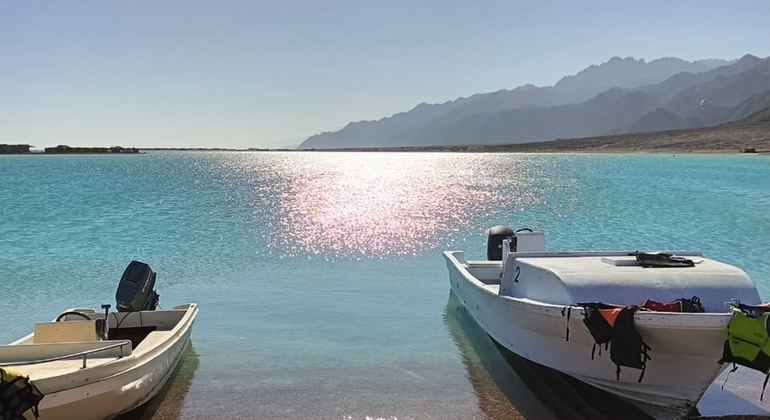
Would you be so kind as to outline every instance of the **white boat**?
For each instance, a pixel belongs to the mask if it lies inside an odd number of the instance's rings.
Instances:
[[[43,396],[38,407],[40,420],[99,420],[112,418],[142,405],[158,393],[174,371],[190,338],[192,326],[198,313],[197,303],[178,305],[169,310],[154,310],[155,302],[144,309],[119,312],[108,312],[109,305],[103,305],[105,313],[98,313],[92,309],[75,308],[64,312],[53,322],[36,323],[32,333],[8,345],[0,346],[0,369],[27,377]],[[151,287],[139,287],[143,296],[156,295]],[[32,408],[24,413],[26,420],[34,419],[34,414]],[[0,392],[0,407],[9,401],[1,401],[4,397]],[[118,308],[122,302],[119,287]],[[152,282],[154,286],[154,273],[150,270]]]
[[[711,383],[726,366],[720,363],[725,339],[725,330],[732,317],[726,304],[731,301],[754,305],[761,303],[757,289],[747,274],[738,268],[703,257],[699,252],[667,252],[693,260],[693,267],[643,267],[638,264],[634,251],[545,252],[545,238],[542,232],[516,232],[510,239],[488,234],[488,260],[468,261],[462,251],[444,251],[450,277],[451,288],[479,325],[499,344],[524,358],[549,367],[618,396],[658,419],[680,418],[689,414]],[[640,383],[639,370],[624,367],[618,379],[617,367],[610,359],[610,351],[598,352],[592,360],[595,341],[583,322],[584,310],[578,303],[595,302],[641,306],[648,299],[666,302],[694,296],[700,297],[705,313],[663,312],[639,311],[634,314],[633,326],[651,348],[643,379]]]
[[[39,405],[40,420],[98,420],[111,418],[140,406],[157,394],[174,370],[189,339],[192,326],[198,312],[197,304],[192,303],[174,307],[170,310],[110,313],[108,317],[110,328],[108,340],[101,339],[96,333],[95,322],[105,317],[91,309],[72,309],[59,322],[37,323],[34,332],[8,345],[0,346],[0,367],[10,368],[28,377],[44,396]],[[91,320],[87,321],[72,312],[83,314]],[[28,412],[27,419],[34,418]]]

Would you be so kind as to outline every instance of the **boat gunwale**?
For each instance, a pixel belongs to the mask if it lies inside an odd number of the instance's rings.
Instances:
[[[726,328],[733,315],[729,312],[692,313],[682,312],[667,312],[637,311],[634,316],[634,320],[638,327],[644,328],[677,329],[701,329],[706,330]],[[521,298],[494,293],[486,284],[469,272],[467,264],[472,262],[465,260],[461,262],[454,254],[464,251],[444,251],[443,255],[446,260],[452,263],[466,281],[491,297],[496,298],[500,302],[518,309],[533,312],[537,312],[545,315],[563,317],[565,310],[569,310],[577,314],[585,316],[585,309],[577,304],[567,305],[561,305],[538,301],[527,298]]]
[[[133,352],[129,355],[111,360],[99,365],[88,367],[77,370],[100,369],[113,366],[116,364],[123,364],[128,367],[118,371],[111,375],[102,377],[95,380],[89,380],[85,383],[77,383],[74,386],[47,391],[48,394],[68,391],[98,383],[123,375],[140,368],[153,361],[160,355],[164,353],[191,329],[198,312],[197,303],[187,303],[189,304],[178,305],[167,311],[184,311],[185,313],[177,322],[173,329],[163,331],[165,337],[160,341],[145,351]],[[54,376],[50,376],[34,379],[37,381],[48,381],[63,377],[72,373],[72,371],[66,371]],[[21,342],[30,335],[14,342],[8,345],[21,345],[16,343]]]
[[[117,358],[129,357],[131,354],[124,356],[122,354],[124,346],[131,345],[131,340],[106,340],[103,342],[108,344],[104,346],[70,354],[35,360],[26,361],[6,362],[1,363],[3,367],[12,366],[32,365],[72,359],[79,357],[83,357],[115,348],[121,348],[121,355]],[[24,346],[33,345],[35,344],[18,344],[15,346]],[[87,359],[84,359],[84,366],[85,364]]]

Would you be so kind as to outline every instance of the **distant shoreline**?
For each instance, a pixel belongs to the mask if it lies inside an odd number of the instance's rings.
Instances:
[[[712,155],[723,154],[728,155],[741,154],[770,156],[770,149],[747,152],[742,150],[690,149],[642,149],[636,148],[632,150],[608,148],[601,149],[569,150],[554,150],[545,148],[541,150],[513,150],[516,148],[510,148],[493,145],[487,146],[455,147],[416,147],[386,148],[306,149],[254,149],[218,148],[214,149],[198,148],[194,149],[176,148],[152,149],[139,149],[145,152],[193,152],[197,153],[218,152],[236,152],[241,153],[278,152],[315,153],[325,153],[329,152],[342,153],[366,152],[371,153],[532,153],[573,154],[695,154]],[[43,155],[41,153],[30,153],[35,154]]]
[[[732,154],[745,153],[770,155],[770,121],[762,121],[754,124],[739,124],[731,123],[713,127],[636,133],[571,139],[560,139],[543,142],[514,144],[400,147],[352,148],[308,149],[238,149],[216,148],[207,149],[199,148],[142,148],[143,151],[194,151],[311,152],[447,152],[476,153],[585,153],[692,154]]]
[[[465,153],[608,153],[631,154],[749,154],[770,155],[770,121],[763,121],[753,123],[730,123],[712,127],[635,133],[570,139],[559,139],[542,142],[513,144],[461,145],[405,147],[344,148],[313,149],[261,148],[137,148],[141,151],[233,152],[430,152]],[[22,155],[50,155],[50,153],[33,152]]]
[[[764,119],[748,123],[742,121],[709,127],[612,135],[567,139],[558,139],[544,142],[513,144],[443,146],[361,149],[322,149],[326,151],[409,151],[505,153],[629,153],[662,154],[674,153],[687,154],[730,154],[751,152],[761,154],[770,154],[770,119]]]

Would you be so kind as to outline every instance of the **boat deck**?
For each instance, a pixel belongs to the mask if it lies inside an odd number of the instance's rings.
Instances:
[[[33,380],[64,375],[74,372],[80,371],[83,365],[83,360],[81,356],[77,358],[43,363],[13,366],[15,370],[22,372]],[[95,353],[88,356],[86,362],[87,369],[101,366],[121,359],[119,355],[119,349],[107,350],[101,353]],[[141,341],[147,345],[137,346],[132,354],[138,356],[157,345],[161,341],[166,340],[171,333],[170,331],[152,331]],[[104,343],[111,343],[111,340]]]
[[[99,367],[126,357],[132,356],[139,357],[165,340],[173,333],[169,330],[135,331],[139,328],[132,328],[128,335],[119,335],[116,329],[116,338],[107,341],[42,344],[32,344],[32,337],[28,337],[20,344],[4,346],[0,346],[0,365],[14,363],[12,368],[29,376],[33,381],[67,375],[76,372],[83,372],[83,357],[79,356],[69,359],[46,362],[38,362],[42,360],[93,350],[127,341],[133,342],[124,346],[121,353],[121,347],[116,347],[95,352],[87,355],[86,364],[87,369]],[[29,359],[30,364],[15,364]]]

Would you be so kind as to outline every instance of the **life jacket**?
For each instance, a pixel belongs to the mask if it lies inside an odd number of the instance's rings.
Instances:
[[[681,302],[682,312],[691,313],[705,313],[705,309],[704,309],[698,296],[694,296],[689,299],[684,298],[678,299],[677,298],[677,302]]]
[[[768,339],[768,320],[770,313],[765,312],[758,318],[751,318],[739,309],[734,309],[734,314],[726,330],[726,339],[724,344],[723,355],[719,363],[730,362],[757,370],[766,374],[770,373],[770,339]]]
[[[681,298],[671,302],[658,302],[648,298],[642,306],[643,309],[660,312],[676,312],[699,313],[705,312],[698,296],[694,296],[689,299],[685,298]]]
[[[584,323],[595,342],[593,346],[591,356],[593,361],[597,344],[601,355],[601,346],[605,345],[605,351],[610,344],[610,358],[617,367],[616,373],[618,381],[620,378],[620,366],[626,366],[642,370],[638,382],[642,381],[646,368],[646,362],[652,359],[647,352],[652,349],[645,343],[635,329],[633,321],[635,312],[639,310],[638,306],[624,306],[606,304],[598,302],[578,303],[578,305],[584,308]]]
[[[763,400],[764,393],[770,376],[770,333],[768,329],[770,317],[770,307],[741,305],[732,307],[733,317],[726,330],[726,338],[723,349],[723,356],[718,363],[733,363],[735,367],[731,370],[730,374],[737,369],[737,365],[745,366],[766,374],[759,400]]]
[[[610,354],[611,359],[617,366],[616,374],[618,381],[620,378],[621,366],[626,366],[641,370],[638,380],[641,384],[646,368],[646,362],[652,359],[647,352],[652,349],[643,341],[641,336],[636,330],[634,326],[634,315],[640,308],[635,305],[624,307],[618,314],[613,327]]]
[[[680,301],[666,302],[660,302],[649,299],[647,299],[641,307],[649,310],[659,312],[682,312],[682,304]]]
[[[665,253],[651,253],[637,252],[634,254],[639,265],[643,267],[694,267],[694,263],[692,260],[677,256]]]
[[[747,316],[754,319],[759,318],[765,313],[770,311],[770,303],[763,303],[759,305],[749,305],[738,303],[737,308]]]
[[[28,376],[24,376],[19,372],[6,368],[0,368],[0,419],[5,420],[24,420],[23,414],[30,409],[37,420],[38,416],[38,405],[44,396],[30,380]]]
[[[584,317],[583,322],[586,327],[593,338],[595,342],[592,349],[591,356],[592,360],[594,359],[596,348],[598,344],[600,356],[601,354],[601,346],[604,345],[606,349],[612,339],[613,327],[616,317],[623,306],[606,304],[599,302],[591,302],[589,303],[578,303],[578,306],[584,307]]]

